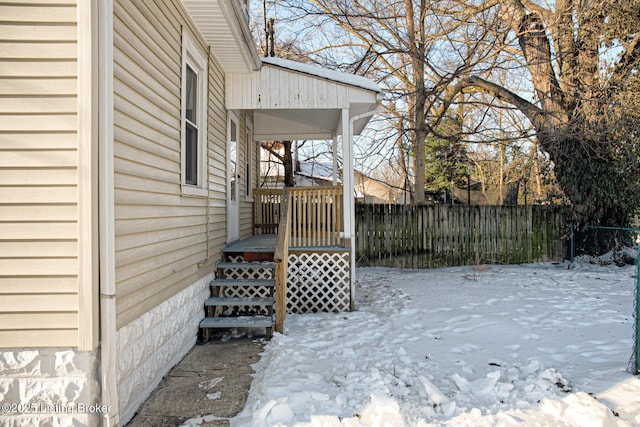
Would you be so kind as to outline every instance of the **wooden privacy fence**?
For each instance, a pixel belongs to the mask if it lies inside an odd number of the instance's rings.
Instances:
[[[410,268],[425,268],[479,264],[483,263],[512,264],[543,261],[560,260],[565,258],[566,248],[563,231],[565,227],[563,209],[558,206],[493,206],[443,205],[360,205],[356,206],[356,258],[359,265],[388,266]]]

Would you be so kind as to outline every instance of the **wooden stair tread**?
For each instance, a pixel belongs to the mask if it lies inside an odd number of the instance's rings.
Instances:
[[[272,316],[242,316],[240,317],[205,317],[200,323],[200,328],[232,328],[236,327],[243,328],[252,328],[271,327],[275,324]]]
[[[275,279],[215,279],[209,284],[212,286],[238,287],[254,287],[258,286],[271,287],[275,287]]]
[[[205,306],[270,306],[274,305],[275,301],[274,297],[209,297],[205,302]]]
[[[217,266],[218,269],[262,269],[271,270],[275,269],[276,265],[274,262],[220,262]]]
[[[206,317],[200,322],[201,336],[203,342],[208,341],[211,329],[251,328],[266,328],[266,337],[270,340],[276,317],[272,315],[275,302],[273,294],[276,283],[275,278],[257,278],[272,276],[277,264],[272,262],[273,254],[265,252],[261,254],[242,252],[245,261],[240,262],[228,261],[219,262],[216,267],[219,277],[210,282],[211,296],[204,303],[205,311],[210,317]],[[249,296],[240,297],[236,296],[225,297],[223,288],[245,289]],[[222,307],[241,307],[240,311],[237,316],[229,317],[219,315],[222,311]],[[252,296],[264,290],[258,289],[267,287],[270,296]],[[251,311],[259,313],[270,313],[266,315],[248,315]],[[245,313],[243,307],[257,307]],[[230,252],[238,250],[238,245],[233,248],[228,248]],[[230,276],[242,276],[237,278],[225,278]],[[251,250],[263,248],[252,247]]]

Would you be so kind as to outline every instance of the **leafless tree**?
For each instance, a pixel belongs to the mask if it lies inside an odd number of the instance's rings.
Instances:
[[[418,203],[424,202],[425,139],[435,127],[430,125],[436,114],[445,114],[440,107],[445,92],[452,83],[470,72],[476,64],[486,61],[486,54],[495,43],[494,34],[476,26],[471,27],[459,15],[442,13],[433,9],[428,0],[282,0],[279,4],[288,11],[286,17],[292,24],[286,27],[297,29],[292,36],[302,49],[305,60],[342,70],[367,76],[379,82],[388,91],[385,106],[387,116],[394,126],[398,160],[404,161],[407,154],[413,156],[414,201]],[[410,173],[406,164],[406,177]],[[453,9],[456,3],[448,2]],[[465,14],[463,9],[454,12]]]
[[[280,0],[279,4],[292,24],[286,28],[295,28],[287,42],[298,47],[290,54],[304,56],[305,60],[372,77],[387,89],[386,116],[397,125],[400,136],[397,146],[413,157],[412,170],[416,202],[422,201],[424,184],[424,140],[430,134],[437,136],[438,125],[459,102],[464,103],[465,117],[462,136],[455,137],[470,142],[533,140],[554,164],[553,172],[565,196],[580,216],[590,222],[624,225],[640,204],[638,130],[640,126],[640,78],[638,72],[640,57],[640,0],[442,0],[435,2],[422,0]],[[500,109],[519,111],[522,125],[501,129],[496,118]],[[497,131],[516,133],[496,140]],[[538,149],[530,151],[537,158]]]
[[[482,91],[519,110],[533,124],[540,146],[554,163],[554,171],[561,189],[583,219],[607,225],[625,225],[640,204],[638,181],[640,177],[638,166],[638,92],[632,91],[638,84],[638,65],[640,61],[640,2],[636,0],[556,0],[546,5],[542,2],[530,0],[495,0],[487,2],[459,0],[459,8],[469,11],[475,10],[478,24],[487,13],[500,18],[500,23],[494,29],[506,43],[500,46],[502,62],[508,65],[509,72],[516,71],[514,64],[521,64],[527,70],[535,95],[529,100],[511,86],[494,81],[493,69],[478,70],[450,87],[449,100],[460,91]]]

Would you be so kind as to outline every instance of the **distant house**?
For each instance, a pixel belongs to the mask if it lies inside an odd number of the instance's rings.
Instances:
[[[14,403],[17,410],[0,413],[0,425],[116,425],[126,423],[167,372],[194,344],[211,282],[224,245],[252,234],[253,190],[259,183],[259,140],[330,138],[340,135],[346,142],[363,129],[378,105],[381,90],[369,80],[277,59],[260,59],[254,46],[247,21],[247,0],[117,0],[42,2],[18,0],[0,4],[3,57],[0,61],[0,357],[0,394],[3,403]],[[352,249],[352,180],[346,180],[342,237],[348,255]],[[350,144],[342,144],[345,163],[351,163]]]
[[[520,188],[519,182],[510,183],[506,183],[501,196],[501,191],[497,189],[483,189],[482,182],[476,181],[463,188],[457,187],[453,187],[453,197],[456,203],[476,205],[518,205],[518,195]]]
[[[409,203],[409,192],[367,176],[358,170],[354,170],[354,195],[356,203],[379,204],[404,204]],[[341,170],[334,174],[332,166],[323,163],[309,162],[298,162],[296,166],[295,181],[296,186],[304,187],[309,186],[330,186],[336,183],[342,183]],[[284,180],[284,171],[282,165],[267,154],[263,152],[262,164],[267,166],[262,168],[264,174],[261,178],[261,185],[270,188],[282,188]]]
[[[373,179],[355,170],[355,183],[356,201],[360,203],[375,204],[406,204],[410,203],[410,196],[409,192],[397,187],[392,186],[379,180]]]

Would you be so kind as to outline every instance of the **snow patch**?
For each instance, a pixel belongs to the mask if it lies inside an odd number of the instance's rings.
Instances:
[[[256,372],[244,411],[230,421],[231,427],[338,427],[405,426],[409,427],[444,426],[510,426],[533,425],[558,426],[640,426],[640,381],[625,371],[632,347],[633,297],[636,268],[576,261],[571,269],[562,264],[546,263],[512,266],[490,266],[471,281],[467,280],[468,267],[421,270],[403,270],[384,268],[359,268],[356,290],[358,312],[289,315],[285,325],[286,335],[275,334],[255,366]]]

